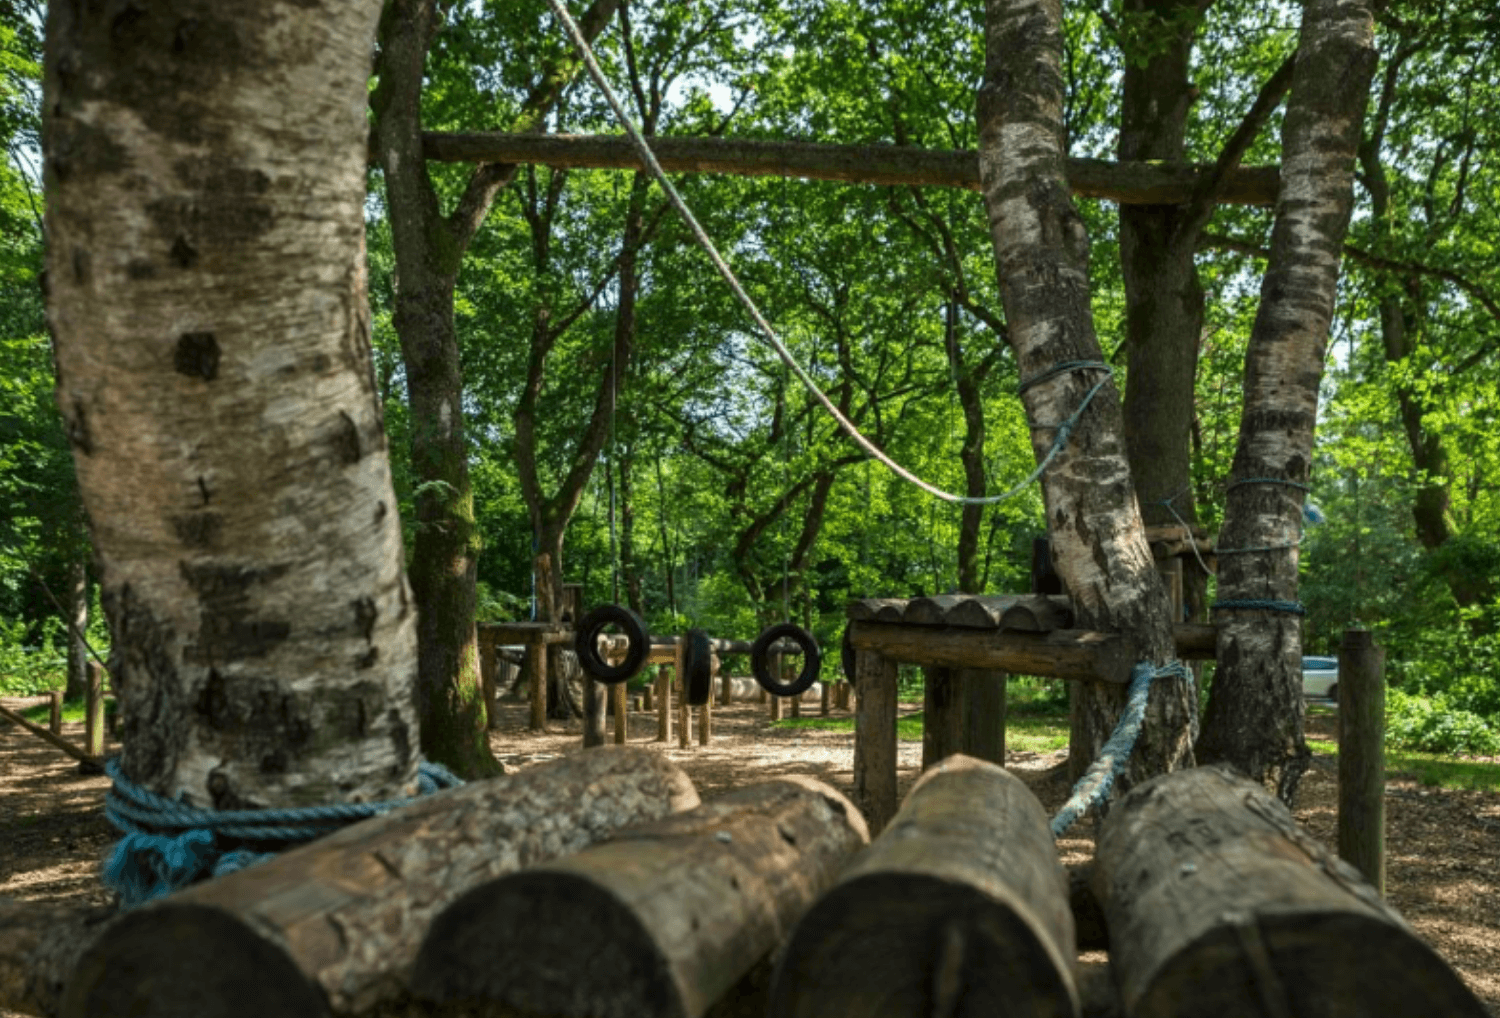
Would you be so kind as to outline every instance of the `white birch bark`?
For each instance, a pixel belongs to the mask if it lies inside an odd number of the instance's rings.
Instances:
[[[1283,129],[1282,175],[1268,268],[1247,354],[1239,445],[1232,465],[1220,549],[1275,548],[1269,551],[1220,554],[1218,601],[1297,601],[1299,549],[1304,488],[1309,481],[1318,397],[1344,239],[1352,205],[1353,170],[1370,80],[1376,61],[1370,0],[1309,0],[1305,7],[1294,79]],[[1303,734],[1300,616],[1283,610],[1218,609],[1218,670],[1198,749],[1204,761],[1228,761],[1290,803],[1310,758]]]
[[[1068,362],[1103,360],[1091,318],[1087,266],[1088,238],[1070,195],[1064,168],[1061,0],[987,0],[987,71],[978,98],[981,182],[989,214],[1001,295],[1022,380],[1037,376]],[[1141,659],[1160,665],[1174,656],[1169,605],[1149,552],[1128,466],[1117,389],[1108,381],[1091,403],[1067,445],[1042,477],[1054,565],[1074,600],[1082,626],[1126,633],[1136,640]],[[1193,762],[1189,734],[1192,703],[1180,679],[1156,682],[1146,724],[1128,769],[1125,785]],[[1069,417],[1104,374],[1096,368],[1059,373],[1022,393],[1039,461],[1053,444],[1054,426]],[[1125,690],[1097,683],[1082,686],[1083,728],[1091,759],[1107,738],[1123,706]]]
[[[378,395],[372,375],[363,252],[367,85],[379,1],[134,0],[117,6],[53,2],[48,13],[45,106],[49,313],[56,345],[57,389],[103,574],[103,598],[113,628],[126,775],[162,794],[220,808],[381,799],[414,792],[418,739],[413,710],[414,627]]]

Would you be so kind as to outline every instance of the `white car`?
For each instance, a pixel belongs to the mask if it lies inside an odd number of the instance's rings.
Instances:
[[[1302,674],[1304,695],[1308,697],[1323,697],[1337,702],[1338,659],[1333,657],[1303,656],[1302,661]]]

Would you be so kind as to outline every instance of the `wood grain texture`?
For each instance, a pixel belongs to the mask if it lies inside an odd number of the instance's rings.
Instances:
[[[896,756],[897,662],[875,652],[864,650],[856,653],[855,704],[855,743],[853,767],[854,799],[862,811],[872,833],[878,834],[895,814],[897,807]]]
[[[518,869],[579,850],[627,825],[698,806],[697,792],[677,766],[650,750],[612,747],[584,752],[506,776],[431,795],[393,813],[361,823],[229,877],[204,883],[123,916],[85,955],[63,1005],[68,1018],[171,1016],[211,1018],[247,1015],[355,1015],[401,1001],[421,940],[435,916],[466,891]]]
[[[60,1012],[62,995],[82,953],[103,933],[109,922],[119,915],[115,909],[107,907],[84,907],[46,902],[26,902],[0,897],[0,1009],[12,1009],[30,1014],[53,1016]]]
[[[777,1018],[864,1016],[1076,1016],[1080,1005],[1073,977],[1074,939],[1067,878],[1058,860],[1043,808],[1022,782],[995,764],[954,755],[920,777],[893,822],[796,927],[772,979],[769,1014]]]
[[[1221,767],[1203,767],[1163,776],[1134,789],[1111,808],[1098,844],[1093,886],[1108,919],[1112,963],[1128,1014],[1182,1018],[1322,1018],[1458,1016],[1480,1018],[1487,1013],[1445,962],[1416,936],[1358,873],[1296,825],[1289,811],[1262,787]]]
[[[977,630],[952,627],[894,625],[879,622],[851,622],[852,642],[858,651],[872,650],[897,661],[962,668],[972,668],[1118,684],[1127,683],[1132,669],[1140,655],[1134,643],[1124,635],[1078,630],[1056,630],[1046,633]]]
[[[685,813],[619,833],[612,840],[561,861],[513,875],[466,894],[435,922],[417,963],[413,987],[440,1014],[689,1018],[702,1015],[773,949],[869,836],[856,808],[832,788],[807,778],[788,778],[732,792]]]

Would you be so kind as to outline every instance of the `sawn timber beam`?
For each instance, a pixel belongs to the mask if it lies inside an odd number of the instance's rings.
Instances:
[[[729,138],[659,137],[650,142],[660,164],[669,172],[712,173],[742,176],[774,176],[861,184],[953,187],[979,191],[978,154],[972,150],[938,150],[881,144],[853,145]],[[422,149],[428,161],[547,165],[558,168],[642,169],[641,159],[624,135],[588,135],[425,132]],[[1199,181],[1211,167],[1069,158],[1065,169],[1075,195],[1127,204],[1182,204],[1190,200]],[[1274,206],[1279,182],[1278,166],[1254,166],[1235,169],[1224,182],[1221,204]]]

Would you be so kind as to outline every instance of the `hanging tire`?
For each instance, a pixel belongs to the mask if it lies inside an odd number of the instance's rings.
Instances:
[[[708,634],[703,629],[692,629],[686,635],[686,645],[684,649],[684,673],[687,701],[690,706],[702,706],[710,699],[712,687],[712,651]]]
[[[798,696],[810,688],[820,673],[821,656],[817,643],[809,633],[792,623],[785,622],[770,626],[762,632],[752,646],[751,661],[754,676],[763,689],[773,695],[785,697]],[[768,659],[770,648],[782,638],[791,638],[803,651],[804,657],[802,669],[796,678],[789,683],[783,683],[771,678]]]
[[[852,686],[855,682],[856,664],[856,652],[852,642],[852,636],[850,628],[846,624],[841,641],[841,664],[843,673],[846,679]]]
[[[584,671],[596,680],[610,684],[626,681],[640,671],[648,656],[650,647],[649,632],[643,620],[629,609],[615,605],[603,605],[587,613],[576,629],[575,648],[580,664]],[[609,627],[616,627],[628,640],[628,646],[624,660],[618,665],[609,665],[600,657],[596,639]]]

